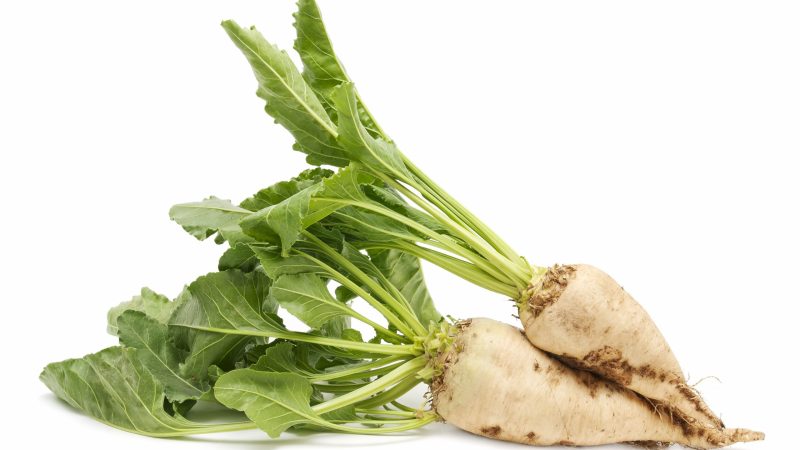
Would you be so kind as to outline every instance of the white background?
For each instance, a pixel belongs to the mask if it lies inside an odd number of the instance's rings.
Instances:
[[[693,383],[708,376],[699,386],[714,410],[729,424],[767,431],[767,442],[736,446],[743,449],[789,448],[796,433],[798,312],[800,97],[800,13],[797,2],[519,2],[327,1],[320,4],[337,50],[375,116],[412,159],[535,263],[588,262],[604,268],[633,293],[659,324]],[[106,308],[131,297],[143,284],[172,296],[198,275],[213,270],[221,248],[194,240],[166,217],[170,205],[214,195],[238,200],[303,168],[303,155],[290,151],[291,138],[264,114],[249,67],[218,25],[223,17],[256,24],[269,38],[287,48],[291,46],[293,1],[213,2],[93,1],[4,2],[0,10],[0,140],[2,196],[2,393],[3,442],[33,447],[247,449],[269,445],[353,447],[382,443],[387,447],[518,448],[511,444],[493,443],[441,424],[399,437],[320,435],[282,438],[274,443],[258,431],[181,440],[155,440],[113,430],[76,413],[54,398],[36,378],[45,363],[82,355],[115,343],[104,331]],[[488,316],[513,323],[511,303],[431,268],[427,276],[440,310],[457,317]]]

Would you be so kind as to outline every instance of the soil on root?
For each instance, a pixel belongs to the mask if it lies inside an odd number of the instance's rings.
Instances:
[[[624,358],[620,350],[607,345],[586,354],[581,360],[568,354],[556,355],[560,360],[571,367],[594,372],[607,379],[625,386],[629,385],[635,375],[640,377],[663,382],[670,378],[670,382],[680,378],[676,375],[657,370],[649,365],[633,366]]]
[[[609,346],[605,346],[590,352],[580,359],[565,354],[557,355],[557,358],[572,368],[593,373],[605,379],[624,387],[629,386],[635,376],[662,383],[667,382],[675,387],[676,391],[693,405],[696,411],[704,416],[718,429],[724,428],[724,424],[709,410],[696,390],[688,386],[680,376],[653,368],[649,365],[633,366],[622,355],[621,351]],[[685,412],[663,403],[644,397],[653,406],[658,414],[668,413],[675,423],[680,426],[686,436],[692,436],[699,433],[703,428],[695,425],[696,419]]]
[[[539,285],[529,287],[530,296],[527,302],[529,308],[534,318],[538,317],[546,308],[557,301],[565,289],[576,270],[576,267],[572,265],[555,265],[548,268]]]

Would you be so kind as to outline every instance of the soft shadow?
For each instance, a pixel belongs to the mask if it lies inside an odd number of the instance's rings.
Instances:
[[[198,435],[160,439],[217,444],[223,443],[242,449],[250,447],[262,449],[266,445],[282,446],[313,445],[341,448],[353,448],[371,446],[381,443],[406,444],[413,442],[435,433],[431,428],[438,428],[435,426],[407,431],[392,435],[372,436],[365,440],[363,435],[356,435],[336,433],[304,431],[284,433],[279,439],[271,439],[259,429],[235,431],[219,434]],[[193,409],[189,415],[191,419],[208,423],[216,422],[225,415],[224,419],[231,421],[243,420],[244,414],[231,411],[221,406],[208,402],[202,402]],[[67,414],[100,424],[89,416],[71,406],[51,393],[42,393],[39,400],[47,403],[46,407],[60,409],[59,414]],[[130,435],[136,433],[127,433],[121,430],[116,431]],[[216,420],[202,420],[211,417]],[[104,425],[103,428],[113,429]]]
[[[271,439],[265,435],[263,439],[244,438],[238,439],[234,436],[247,432],[238,432],[226,433],[230,437],[222,438],[215,435],[200,435],[183,437],[177,439],[195,442],[203,442],[219,444],[246,446],[257,446],[262,449],[264,445],[285,446],[310,445],[343,448],[370,447],[381,444],[409,444],[432,434],[432,430],[423,428],[422,429],[406,431],[395,435],[369,436],[365,440],[365,435],[359,435],[319,432],[310,432],[284,433],[279,439]]]

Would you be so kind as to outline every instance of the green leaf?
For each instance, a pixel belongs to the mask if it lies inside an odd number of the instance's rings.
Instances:
[[[329,353],[332,347],[280,340],[276,340],[267,345],[257,347],[260,352],[256,360],[248,367],[255,370],[296,373],[305,377],[311,377],[324,371],[329,371],[339,368],[348,368],[359,362],[363,361],[359,358],[343,357]],[[251,354],[248,358],[253,358],[256,354]],[[335,337],[342,337],[341,333]]]
[[[298,255],[282,256],[280,248],[275,246],[271,246],[252,244],[251,247],[252,251],[257,258],[266,274],[272,279],[277,279],[283,275],[289,274],[308,273],[314,273],[322,275],[326,274],[318,265],[306,258]]]
[[[433,300],[427,289],[420,261],[417,257],[394,249],[374,251],[370,252],[372,262],[401,293],[408,302],[423,325],[427,325],[431,322],[438,323],[442,318],[441,314],[436,310]]]
[[[343,166],[349,163],[347,156],[336,141],[336,128],[323,106],[311,88],[305,81],[287,54],[270,43],[253,27],[245,29],[232,21],[225,21],[221,24],[234,43],[244,54],[251,66],[258,83],[257,95],[266,101],[266,112],[289,131],[296,139],[295,149],[308,154],[307,161],[312,165],[328,164],[336,166]]]
[[[205,386],[211,384],[212,379],[208,370],[215,365],[223,370],[232,370],[241,358],[247,344],[254,340],[251,336],[224,334],[180,327],[171,327],[170,332],[175,346],[185,353],[186,357],[179,367],[180,376],[195,383]]]
[[[144,286],[138,296],[134,296],[130,301],[123,302],[109,310],[107,314],[107,330],[109,334],[116,336],[118,333],[118,326],[117,322],[120,315],[129,310],[140,311],[160,323],[166,324],[177,303],[172,302],[166,297],[157,293]]]
[[[249,272],[255,269],[255,268],[259,263],[258,259],[247,243],[238,243],[237,244],[226,250],[220,258],[218,265],[218,270],[223,271],[233,269],[238,269],[244,272]]]
[[[357,267],[359,269],[370,277],[379,281],[383,278],[383,274],[373,263],[368,255],[362,253],[356,248],[346,241],[342,245],[341,254]]]
[[[264,274],[259,272],[243,273],[237,269],[209,274],[201,277],[187,287],[186,294],[170,320],[170,325],[203,331],[232,330],[241,330],[275,332],[285,331],[285,327],[273,316],[278,306],[268,297],[270,281]]]
[[[308,423],[324,426],[327,422],[310,408],[310,401],[313,390],[311,383],[301,376],[293,373],[284,373],[266,372],[249,369],[238,369],[222,375],[217,382],[214,389],[216,398],[225,406],[242,411],[272,438],[276,438],[284,431],[293,426]]]
[[[208,388],[184,378],[179,374],[183,355],[172,345],[167,325],[160,323],[141,312],[129,310],[120,315],[118,320],[120,341],[124,346],[139,349],[138,355],[141,362],[164,387],[165,393],[169,400],[175,402],[198,399]]]
[[[348,206],[338,210],[325,221],[325,225],[336,229],[353,240],[377,242],[393,242],[399,240],[414,242],[424,241],[424,239],[404,224],[380,214],[359,208]]]
[[[283,275],[273,283],[270,293],[273,298],[290,313],[312,328],[319,328],[333,318],[351,314],[351,308],[335,299],[329,292],[325,283],[319,276],[309,273],[302,273],[293,275]]]
[[[352,165],[339,169],[335,174],[322,182],[323,189],[319,196],[321,197],[359,201],[366,202],[369,200],[363,189],[363,185],[368,185],[375,182],[375,178],[367,173],[359,167],[354,165]]]
[[[254,370],[273,372],[285,372],[296,373],[305,377],[318,373],[318,371],[310,371],[307,366],[302,369],[298,364],[297,357],[294,351],[295,345],[289,342],[281,342],[266,349],[265,354],[260,357],[257,362],[249,367]]]
[[[276,183],[266,188],[261,190],[251,197],[243,201],[240,206],[251,211],[258,211],[270,206],[277,204],[286,199],[311,186],[316,184],[333,175],[333,171],[317,167],[303,171],[297,176],[289,180]]]
[[[334,293],[337,300],[341,302],[347,302],[357,297],[357,295],[345,286],[337,286]]]
[[[249,207],[260,206],[283,197],[280,201],[265,207],[243,219],[239,224],[246,234],[260,241],[281,246],[283,256],[287,256],[289,250],[299,238],[300,232],[323,219],[344,205],[328,201],[327,198],[363,201],[370,201],[361,189],[361,183],[374,182],[374,178],[357,168],[347,167],[326,178],[314,177],[320,181],[310,185],[307,180],[284,182],[290,184],[274,185],[246,202]]]
[[[356,167],[346,167],[333,175],[292,194],[293,187],[300,187],[297,182],[282,187],[280,193],[289,195],[277,203],[267,206],[243,219],[240,224],[242,230],[260,242],[280,245],[282,257],[288,256],[290,248],[298,241],[301,231],[324,219],[339,209],[347,206],[335,200],[348,200],[378,204],[370,200],[362,190],[362,183],[373,183],[376,179]],[[260,206],[269,202],[263,199],[277,200],[276,191],[268,189],[268,194],[262,195],[259,202],[256,196],[246,204],[251,207]]]
[[[304,344],[299,347],[299,351],[304,351],[309,352],[309,361],[313,362],[316,369],[324,369],[343,364],[351,364],[359,360],[367,358],[379,357],[379,355],[372,355],[360,351],[331,346],[325,346],[314,344]],[[355,342],[364,342],[362,335],[358,330],[346,327],[338,338]],[[381,341],[376,336],[375,341],[369,341],[377,343]]]
[[[278,305],[268,297],[269,280],[265,275],[257,271],[245,273],[235,269],[222,272],[213,273],[200,277],[186,288],[177,301],[180,305],[170,319],[170,334],[175,346],[188,354],[180,367],[180,374],[185,378],[202,382],[208,382],[208,367],[215,364],[225,370],[232,370],[243,355],[246,345],[254,340],[252,336],[228,333],[240,329],[284,330],[283,326],[276,314]]]
[[[349,329],[351,325],[351,317],[347,316],[340,316],[330,320],[320,327],[318,330],[322,335],[332,337],[341,337],[347,329]],[[341,303],[346,304],[350,299],[342,301],[337,295],[336,300]]]
[[[335,423],[342,423],[357,422],[360,418],[356,413],[355,405],[349,405],[342,408],[323,414],[320,416],[328,422]],[[321,426],[311,423],[299,425],[296,428],[311,431],[324,431],[329,428],[326,426]]]
[[[391,174],[393,178],[408,179],[414,178],[406,167],[401,153],[394,144],[372,136],[364,126],[360,118],[354,85],[348,82],[340,85],[333,92],[333,99],[338,115],[338,130],[339,134],[337,140],[351,158],[378,172]]]
[[[169,211],[170,218],[179,224],[190,234],[200,240],[204,240],[222,228],[236,223],[244,217],[250,214],[248,210],[233,205],[230,201],[217,198],[212,196],[202,201],[175,205]]]
[[[322,188],[321,184],[316,184],[306,188],[274,205],[269,206],[243,219],[239,224],[245,233],[260,241],[281,245],[283,255],[287,256],[289,250],[298,239],[300,231],[304,228],[304,220],[309,212],[309,203],[312,196]]]
[[[336,86],[350,80],[334,52],[319,11],[315,1],[311,0],[301,0],[297,2],[298,10],[294,15],[297,34],[294,47],[300,56],[304,67],[303,76],[316,92],[320,93],[327,98]]]
[[[336,112],[332,102],[332,93],[335,87],[350,80],[343,66],[336,56],[321,17],[319,9],[314,0],[299,0],[297,4],[298,10],[294,15],[297,34],[294,47],[300,56],[304,67],[302,74],[305,79],[317,94],[331,117],[335,117]],[[380,135],[380,130],[359,100],[359,112],[362,122],[372,135],[376,136]]]
[[[164,386],[147,369],[137,357],[138,350],[118,347],[111,347],[96,353],[80,358],[49,364],[40,375],[41,381],[55,394],[73,407],[101,422],[129,432],[158,437],[176,436],[213,430],[215,427],[190,421],[179,415],[171,415],[164,408],[165,403]]]

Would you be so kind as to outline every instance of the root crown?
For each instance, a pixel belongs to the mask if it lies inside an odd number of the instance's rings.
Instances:
[[[577,268],[572,265],[560,265],[556,264],[548,269],[542,278],[538,285],[531,286],[529,289],[529,298],[527,303],[534,318],[539,316],[544,309],[556,302],[566,287]]]

